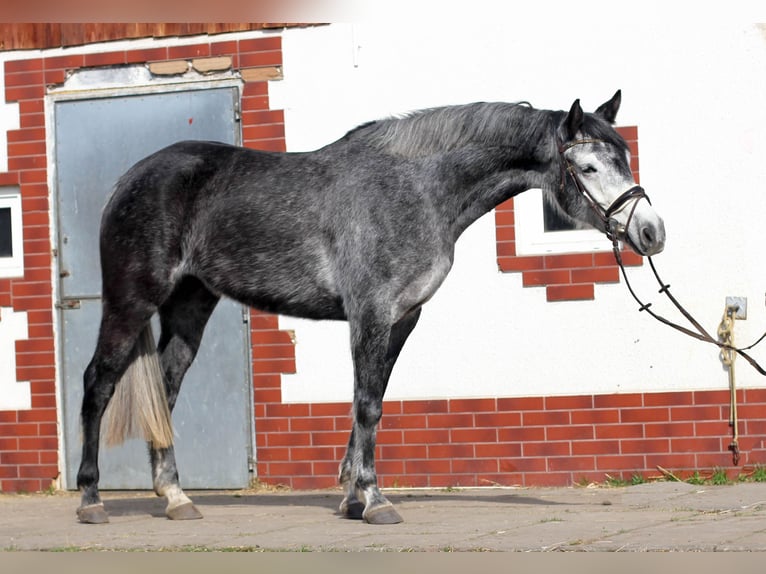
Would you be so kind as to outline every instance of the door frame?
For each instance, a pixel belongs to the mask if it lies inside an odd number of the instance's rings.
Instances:
[[[56,132],[55,109],[57,102],[113,98],[195,91],[219,88],[235,88],[237,96],[235,100],[235,122],[239,127],[235,134],[235,144],[242,145],[241,98],[245,83],[239,74],[231,71],[192,78],[152,76],[143,64],[119,68],[93,68],[74,73],[62,86],[49,88],[44,98],[44,108],[48,165],[48,184],[50,192],[50,233],[52,249],[52,299],[54,303],[52,318],[54,337],[56,396],[58,405],[64,405],[64,366],[63,321],[61,283],[60,233],[59,226],[57,173],[56,166]],[[250,360],[246,361],[245,374],[247,378],[249,438],[247,464],[252,476],[256,467],[256,451],[252,348],[250,329],[246,329],[246,334]],[[59,478],[61,486],[65,491],[76,487],[67,483],[68,474],[65,432],[65,414],[63,409],[57,409],[57,421],[59,430],[58,452],[61,469]],[[89,75],[84,81],[80,81],[79,74]],[[243,312],[246,317],[249,325],[249,313]],[[135,80],[135,85],[129,82]]]

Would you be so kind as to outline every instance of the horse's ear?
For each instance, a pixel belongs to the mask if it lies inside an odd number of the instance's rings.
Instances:
[[[607,102],[598,107],[595,113],[603,118],[607,121],[612,124],[614,123],[621,103],[621,90],[617,90],[613,97]]]
[[[580,100],[576,99],[572,105],[564,122],[564,127],[566,131],[566,139],[569,140],[575,139],[577,133],[582,126],[584,114],[580,104]]]

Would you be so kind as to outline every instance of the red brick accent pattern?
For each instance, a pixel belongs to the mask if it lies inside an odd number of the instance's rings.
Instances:
[[[281,66],[281,37],[271,37],[184,46],[144,49],[10,61],[5,64],[5,101],[19,103],[20,128],[8,132],[8,172],[0,174],[0,185],[15,185],[20,187],[22,198],[25,269],[23,278],[0,279],[0,305],[27,312],[29,339],[16,342],[17,379],[31,383],[32,409],[28,411],[0,411],[0,491],[37,491],[47,489],[59,474],[55,355],[54,351],[52,282],[53,256],[50,238],[48,171],[44,102],[47,86],[63,83],[68,72],[84,67],[145,63],[153,61],[227,55],[232,57],[233,68]],[[253,366],[256,400],[260,406],[281,401],[280,373],[294,370],[293,346],[289,335],[278,330],[276,317],[253,313]],[[243,145],[254,148],[284,151],[284,119],[281,110],[269,110],[267,82],[252,82],[245,85],[242,95]]]
[[[498,267],[503,272],[522,272],[522,282],[525,287],[536,286],[545,286],[547,301],[590,300],[595,298],[595,283],[616,283],[620,281],[619,271],[611,252],[545,255],[533,256],[517,256],[515,238],[515,216],[513,198],[498,206],[495,211]],[[638,144],[638,132],[635,126],[616,128],[630,146],[632,157],[631,166],[636,182],[639,183]],[[644,260],[626,247],[623,251],[623,261],[626,266],[641,266]]]
[[[635,474],[645,478],[662,477],[658,465],[682,477],[701,469],[722,468],[737,476],[728,447],[731,437],[728,421],[728,391],[683,392],[547,397],[386,401],[378,435],[377,468],[381,485],[423,487],[515,485],[531,486],[569,485],[586,481],[604,482],[606,475],[629,479]],[[261,481],[299,488],[322,488],[336,485],[338,464],[344,454],[351,424],[349,403],[260,405],[257,419],[258,471]],[[741,469],[766,462],[766,389],[739,390]]]

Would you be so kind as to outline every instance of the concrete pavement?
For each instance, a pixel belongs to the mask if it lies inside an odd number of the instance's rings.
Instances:
[[[104,499],[111,523],[103,525],[83,525],[76,522],[75,511],[80,499],[76,493],[0,495],[0,550],[141,550],[154,551],[241,550],[264,551],[660,551],[766,551],[766,483],[743,483],[726,486],[701,486],[672,482],[657,482],[627,487],[503,488],[438,490],[386,490],[386,494],[406,521],[399,525],[373,526],[341,518],[336,511],[342,496],[340,490],[269,492],[188,492],[204,516],[204,520],[176,522],[164,518],[164,501],[147,492],[105,492]]]

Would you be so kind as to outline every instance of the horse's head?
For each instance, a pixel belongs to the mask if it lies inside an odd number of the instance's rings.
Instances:
[[[654,255],[664,249],[665,233],[663,221],[650,204],[642,188],[635,183],[630,166],[630,152],[626,143],[612,126],[620,105],[621,95],[619,90],[611,100],[603,104],[592,114],[584,113],[577,99],[558,128],[558,147],[560,166],[560,178],[553,190],[558,205],[568,216],[577,221],[597,228],[611,237],[626,241],[634,251],[642,255]]]

